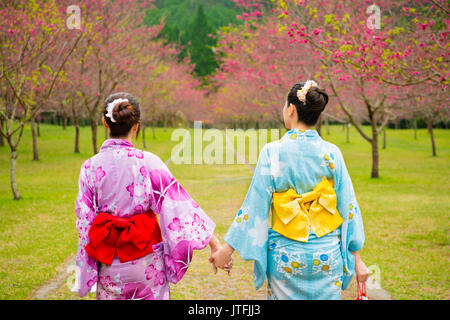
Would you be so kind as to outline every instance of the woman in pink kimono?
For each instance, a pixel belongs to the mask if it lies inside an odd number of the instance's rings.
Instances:
[[[89,293],[93,285],[97,283],[97,299],[170,299],[169,282],[176,284],[181,279],[189,267],[194,249],[200,250],[210,245],[212,253],[219,249],[220,245],[213,233],[215,227],[214,223],[180,185],[162,161],[154,154],[136,149],[131,142],[132,138],[138,134],[140,121],[140,109],[138,101],[129,93],[116,93],[107,98],[104,112],[103,123],[108,130],[110,137],[103,144],[99,153],[82,164],[79,180],[79,192],[76,200],[77,226],[79,233],[79,243],[76,261],[79,273],[79,295],[82,297]]]

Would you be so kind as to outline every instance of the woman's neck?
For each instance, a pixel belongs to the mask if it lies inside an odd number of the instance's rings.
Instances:
[[[119,137],[113,137],[109,136],[110,139],[120,139],[125,140],[131,143],[132,143],[132,140],[133,136]]]
[[[292,125],[291,129],[297,129],[302,131],[311,130],[309,129],[314,129],[314,126],[309,126],[301,122],[297,122],[297,123]]]

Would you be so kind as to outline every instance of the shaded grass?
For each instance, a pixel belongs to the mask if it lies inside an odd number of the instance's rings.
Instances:
[[[381,285],[390,292],[395,299],[450,299],[449,270],[449,204],[450,132],[441,129],[435,132],[438,156],[432,158],[429,137],[426,130],[418,130],[418,140],[414,140],[412,130],[387,130],[387,149],[380,148],[380,179],[369,178],[371,164],[370,145],[351,128],[350,143],[346,143],[345,135],[340,126],[330,126],[330,135],[322,128],[323,137],[341,148],[352,179],[365,224],[366,242],[362,255],[367,265],[377,265],[381,270]],[[13,202],[9,184],[9,155],[7,147],[0,148],[0,219],[0,262],[3,267],[0,273],[0,299],[29,299],[34,290],[56,275],[58,267],[76,250],[77,238],[75,223],[74,202],[78,189],[77,180],[81,163],[91,155],[90,134],[89,128],[83,128],[81,136],[81,154],[73,154],[73,127],[65,131],[58,127],[42,125],[40,141],[41,162],[32,162],[30,133],[27,127],[19,152],[17,184],[24,199]],[[222,240],[244,198],[250,182],[251,171],[244,165],[183,165],[169,164],[169,168],[185,188],[217,224],[216,235]],[[264,290],[254,291],[252,277],[252,264],[244,261],[235,253],[235,265],[230,278],[223,272],[213,276],[208,262],[209,248],[195,253],[191,267],[181,282],[172,288],[172,299],[250,299],[265,298]],[[173,146],[179,142],[170,141],[171,131],[158,128],[156,141],[151,138],[151,130],[147,130],[147,149],[160,156],[163,161],[170,158]],[[48,297],[52,299],[73,299],[79,297],[64,285]],[[141,149],[143,143],[139,139],[135,145]],[[86,299],[92,299],[95,295],[91,294]],[[99,139],[104,137],[102,130]]]

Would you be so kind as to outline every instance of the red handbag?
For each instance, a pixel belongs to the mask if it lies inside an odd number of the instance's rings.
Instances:
[[[356,300],[369,300],[368,296],[367,298],[365,282],[363,283],[359,283],[361,282],[357,281],[357,296]]]

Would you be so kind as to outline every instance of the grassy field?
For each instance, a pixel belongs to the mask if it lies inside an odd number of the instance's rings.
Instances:
[[[450,207],[450,130],[435,130],[438,157],[432,157],[429,137],[426,130],[418,130],[418,139],[414,140],[412,130],[387,130],[387,149],[380,149],[380,179],[370,179],[370,146],[351,128],[350,143],[346,143],[345,135],[340,126],[331,126],[329,135],[323,127],[324,138],[338,145],[342,150],[354,185],[365,223],[366,244],[361,254],[367,265],[377,265],[381,271],[381,285],[396,299],[450,299],[449,263]],[[9,147],[0,147],[0,262],[0,299],[31,299],[36,289],[55,276],[64,262],[76,252],[77,244],[74,203],[78,189],[77,182],[80,166],[84,160],[91,156],[90,128],[82,128],[80,154],[73,154],[74,129],[69,127],[66,131],[57,126],[42,125],[39,143],[41,162],[32,162],[31,135],[27,127],[19,151],[17,182],[22,198],[13,202],[9,182]],[[185,188],[217,224],[216,234],[222,240],[245,196],[252,174],[247,165],[181,165],[169,164],[169,168]],[[208,261],[209,249],[196,253],[191,267],[182,282],[172,288],[172,299],[252,299],[265,298],[264,290],[254,291],[252,284],[252,263],[243,261],[237,253],[231,278],[223,272],[213,276]],[[172,147],[179,143],[170,140],[172,131],[157,128],[154,141],[147,129],[147,150],[154,152],[164,161],[171,157]],[[69,291],[66,285],[62,285],[47,298],[54,299],[76,299],[77,295]],[[142,149],[142,141],[138,140],[134,145]],[[102,129],[99,134],[99,141],[104,139]],[[84,299],[92,299],[95,295],[91,294]]]

